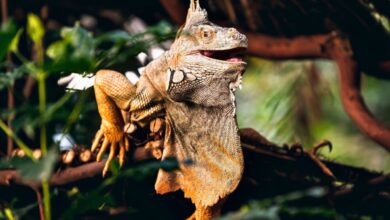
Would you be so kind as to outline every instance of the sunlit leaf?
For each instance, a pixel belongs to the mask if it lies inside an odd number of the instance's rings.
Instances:
[[[19,29],[17,33],[12,40],[9,50],[13,52],[18,52],[18,47],[21,34],[23,33],[23,29],[21,29],[23,28]]]
[[[51,58],[52,62],[48,69],[52,72],[71,72],[73,71],[78,72],[91,71],[95,65],[95,47],[94,40],[91,34],[77,24],[73,27],[66,27],[62,28],[61,33],[62,39],[51,44],[48,48],[46,52],[47,56]]]
[[[48,48],[46,52],[47,56],[53,59],[60,59],[66,53],[67,45],[61,41],[57,41],[59,42],[52,43]]]
[[[42,44],[42,40],[44,36],[45,32],[44,27],[40,19],[37,15],[30,13],[29,13],[27,17],[27,32],[28,36],[32,39],[34,43],[39,44],[39,45]]]

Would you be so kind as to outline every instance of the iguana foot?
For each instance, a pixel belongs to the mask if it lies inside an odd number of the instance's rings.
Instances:
[[[119,146],[119,151],[118,155],[119,161],[121,167],[124,163],[126,155],[126,152],[128,152],[130,147],[129,141],[122,131],[117,131],[113,132],[112,126],[109,130],[103,123],[101,127],[96,134],[95,138],[93,142],[91,151],[94,152],[98,149],[96,160],[99,161],[102,159],[103,155],[106,151],[109,151],[109,155],[107,160],[103,169],[103,176],[105,176],[108,170],[109,166],[111,162],[117,154],[117,149]]]
[[[299,144],[295,144],[289,148],[292,150],[299,153],[300,155],[304,155],[309,157],[321,170],[324,174],[332,179],[336,179],[332,171],[319,159],[318,150],[319,150],[324,147],[328,147],[330,152],[331,150],[332,152],[332,145],[330,141],[326,140],[322,140],[321,142],[317,144],[313,147],[309,149],[305,149]]]

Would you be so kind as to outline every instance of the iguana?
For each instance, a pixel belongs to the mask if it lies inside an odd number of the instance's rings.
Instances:
[[[179,170],[170,172],[160,170],[155,184],[156,193],[162,194],[182,189],[186,198],[190,198],[195,205],[196,209],[190,219],[209,219],[219,214],[221,206],[229,194],[235,190],[242,176],[243,170],[243,157],[236,119],[235,90],[240,84],[246,64],[239,56],[247,49],[247,38],[235,29],[220,27],[208,21],[207,12],[199,6],[199,1],[191,0],[185,23],[179,31],[174,42],[169,50],[146,66],[139,80],[136,85],[131,84],[123,74],[110,70],[101,70],[96,73],[94,89],[99,112],[102,119],[101,126],[97,133],[92,145],[92,151],[98,150],[97,160],[100,160],[105,152],[109,150],[109,155],[102,174],[107,172],[108,166],[118,152],[119,162],[123,164],[126,151],[129,151],[129,141],[126,134],[146,125],[152,120],[159,116],[163,116],[166,124],[162,160],[169,157],[175,157],[180,161],[189,159],[194,162],[190,164],[180,164]],[[129,113],[130,122],[126,126],[121,114],[121,110]]]

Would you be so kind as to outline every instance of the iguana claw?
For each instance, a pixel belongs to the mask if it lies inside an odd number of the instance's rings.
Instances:
[[[328,147],[330,153],[332,151],[333,147],[332,143],[330,141],[326,140],[322,140],[321,142],[317,144],[312,148],[312,152],[316,155],[318,155],[318,150],[322,149],[324,147]]]
[[[318,150],[319,150],[324,147],[328,147],[330,152],[331,150],[332,152],[332,144],[329,140],[324,140],[317,144],[313,147],[309,149],[304,149],[302,145],[297,143],[292,145],[290,148],[290,150],[297,154],[301,156],[306,156],[310,158],[321,170],[325,175],[333,179],[337,179],[336,178],[331,170],[319,159]]]
[[[116,154],[116,150],[118,146],[119,148],[119,155],[118,153],[119,162],[120,166],[123,166],[125,159],[126,152],[129,151],[129,141],[125,135],[122,136],[121,140],[117,141],[111,141],[108,137],[104,135],[104,132],[100,129],[96,134],[95,138],[93,142],[91,151],[93,152],[97,151],[97,156],[96,160],[100,162],[103,157],[104,153],[109,149],[109,154],[106,162],[102,172],[103,176],[105,176],[106,175],[109,168],[111,162],[114,158]]]

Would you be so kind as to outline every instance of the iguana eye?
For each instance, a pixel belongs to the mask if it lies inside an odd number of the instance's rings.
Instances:
[[[213,40],[215,32],[214,34],[214,32],[213,28],[212,28],[208,26],[204,26],[200,28],[200,36],[204,43],[209,43]]]

